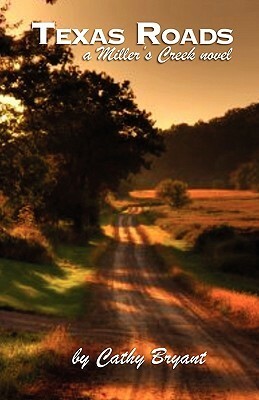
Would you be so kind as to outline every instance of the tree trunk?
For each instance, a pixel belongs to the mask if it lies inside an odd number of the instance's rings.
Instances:
[[[99,201],[95,199],[88,209],[88,218],[89,226],[92,227],[99,227],[100,225],[99,216],[100,212],[99,205]]]
[[[81,234],[83,232],[84,228],[84,214],[82,208],[83,207],[78,207],[77,213],[74,216],[73,221],[74,227],[74,231],[79,234]]]

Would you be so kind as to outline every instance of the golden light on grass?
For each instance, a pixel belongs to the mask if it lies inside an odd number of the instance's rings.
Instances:
[[[205,198],[203,199],[213,198],[211,199],[220,198],[232,198],[236,199],[245,198],[254,198],[256,195],[256,193],[252,191],[238,190],[234,190],[204,189],[190,189],[189,192],[192,199]]]
[[[77,345],[74,338],[70,334],[66,326],[62,325],[59,325],[51,331],[45,335],[38,348],[39,351],[52,351],[57,354],[62,355],[66,355],[70,357]]]
[[[36,298],[40,294],[38,290],[29,285],[26,285],[19,282],[16,282],[14,283],[18,290],[24,291],[28,297],[32,298]]]
[[[171,239],[170,234],[158,226],[154,225],[146,226],[142,224],[140,226],[139,224],[139,229],[143,232],[144,230],[148,236],[148,240],[151,245],[158,244],[162,244],[166,245],[170,240]]]
[[[240,198],[252,198],[255,196],[255,192],[251,191],[236,190],[212,189],[191,189],[190,188],[189,193],[192,199],[205,198]],[[153,190],[139,190],[131,191],[129,195],[133,198],[142,199],[152,199],[156,198],[156,191],[152,189]]]
[[[18,359],[19,357],[30,356],[34,355],[38,348],[38,343],[27,343],[20,340],[20,341],[19,345],[11,344],[6,344],[2,346],[1,347],[1,356],[8,360],[9,359],[14,359],[12,358]]]
[[[142,199],[149,199],[147,198],[154,199],[156,197],[156,193],[155,190],[135,190],[130,192],[130,196],[133,198]]]
[[[219,308],[229,314],[233,314],[234,317],[236,317],[236,321],[239,321],[241,324],[245,322],[247,329],[248,327],[255,328],[259,326],[259,300],[258,296],[252,295],[247,294],[220,288],[212,288],[211,291],[211,301],[215,303]]]
[[[91,277],[91,271],[84,268],[81,268],[72,264],[65,263],[65,264],[61,262],[59,265],[61,267],[62,275],[60,276],[55,276],[48,274],[35,271],[34,274],[40,278],[44,281],[47,288],[57,293],[64,294],[69,291],[81,284],[88,279],[88,275]],[[91,278],[88,280],[91,281]]]
[[[162,215],[157,218],[156,225],[140,225],[132,236],[134,240],[139,244],[142,240],[140,232],[144,233],[149,244],[160,244],[164,246],[168,245],[176,248],[176,242],[180,242],[182,251],[189,247],[184,245],[184,241],[173,239],[174,232],[180,227],[189,230],[192,235],[207,227],[214,225],[219,225],[228,223],[236,227],[248,228],[259,227],[259,194],[249,191],[209,190],[191,190],[192,196],[195,200],[189,209],[179,212],[171,209],[167,206],[156,207]],[[244,324],[248,328],[254,328],[259,326],[259,300],[258,296],[243,293],[232,290],[209,286],[194,278],[191,274],[187,274],[180,265],[178,268],[180,276],[188,277],[188,285],[191,285],[195,295],[203,296],[206,293],[206,299],[210,304],[212,308],[216,308],[226,315],[233,316],[233,323]],[[172,303],[171,297],[167,292],[152,285],[146,289],[150,297],[159,300],[163,299],[163,301],[169,304],[175,304],[175,298]],[[154,196],[154,191],[137,191],[130,194],[139,198],[145,198]],[[171,268],[171,276],[174,278],[177,267]],[[161,228],[166,224],[166,229]]]
[[[164,228],[167,232],[171,233],[171,237],[178,236],[179,229],[185,231],[189,234],[189,239],[195,238],[200,231],[210,226],[227,224],[237,228],[259,228],[259,194],[254,192],[248,191],[217,190],[190,190],[193,201],[190,206],[179,211],[169,207],[168,205],[162,205],[154,207],[154,210],[158,215],[156,219],[156,226]]]

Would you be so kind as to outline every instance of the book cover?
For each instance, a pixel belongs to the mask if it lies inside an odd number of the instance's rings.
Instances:
[[[0,0],[0,397],[4,400],[40,399],[131,400],[171,399],[188,400],[254,400],[258,397],[259,247],[259,177],[258,28],[259,4],[257,0],[212,1],[208,0],[113,0],[96,2],[79,0]]]

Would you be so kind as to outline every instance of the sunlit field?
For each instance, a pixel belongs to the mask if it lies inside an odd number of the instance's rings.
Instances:
[[[174,210],[166,205],[157,206],[155,210],[157,214],[156,224],[167,229],[171,229],[176,235],[180,228],[182,229],[190,227],[195,230],[201,230],[208,226],[227,224],[239,228],[249,229],[250,228],[259,228],[259,194],[251,191],[219,190],[193,189],[189,191],[192,201],[189,207],[180,211]],[[131,196],[135,199],[147,200],[151,200],[155,199],[155,190],[144,190],[142,191],[135,191],[131,192]]]
[[[252,191],[246,190],[234,190],[214,189],[189,189],[189,193],[192,199],[196,199],[203,198],[205,199],[210,198],[246,198],[250,198],[259,197],[259,194]],[[149,190],[135,190],[130,192],[131,197],[139,199],[154,199],[156,196],[156,192],[153,188]]]
[[[259,194],[251,191],[217,190],[196,189],[188,191],[193,202],[185,208],[178,210],[172,208],[168,205],[157,202],[155,190],[131,191],[131,197],[143,204],[145,218],[148,224],[147,230],[151,242],[155,245],[174,275],[177,270],[177,282],[185,287],[189,293],[202,299],[204,294],[211,307],[230,317],[239,324],[245,323],[247,327],[256,327],[259,322],[259,297],[250,293],[258,293],[258,280],[257,275],[251,276],[246,270],[250,258],[250,254],[229,253],[219,246],[217,253],[204,255],[189,253],[199,236],[207,228],[225,225],[231,226],[241,233],[258,236],[259,228]],[[225,272],[220,266],[220,262],[233,261],[234,266],[233,271]],[[235,273],[236,262],[240,272]]]

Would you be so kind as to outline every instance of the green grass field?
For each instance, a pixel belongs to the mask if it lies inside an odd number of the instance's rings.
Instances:
[[[87,300],[91,295],[87,285],[87,276],[92,273],[96,266],[95,261],[103,245],[103,240],[100,239],[83,247],[62,245],[57,248],[56,255],[56,263],[52,265],[42,265],[27,263],[4,259],[0,259],[0,308],[13,309],[60,316],[71,318],[76,317],[81,313]]]
[[[100,233],[83,246],[60,244],[54,248],[54,264],[42,264],[28,263],[0,258],[0,309],[23,311],[60,317],[68,322],[86,315],[92,305],[93,293],[90,277],[95,274],[98,269],[99,259],[109,243],[109,239]],[[19,332],[15,325],[6,330],[0,328],[0,396],[2,400],[35,398],[39,398],[37,392],[42,390],[41,399],[49,399],[49,393],[47,387],[39,388],[42,379],[54,382],[60,370],[65,374],[71,375],[71,370],[65,371],[69,369],[71,355],[78,346],[65,327],[59,325],[55,330],[42,333]],[[106,220],[110,220],[106,215]]]

